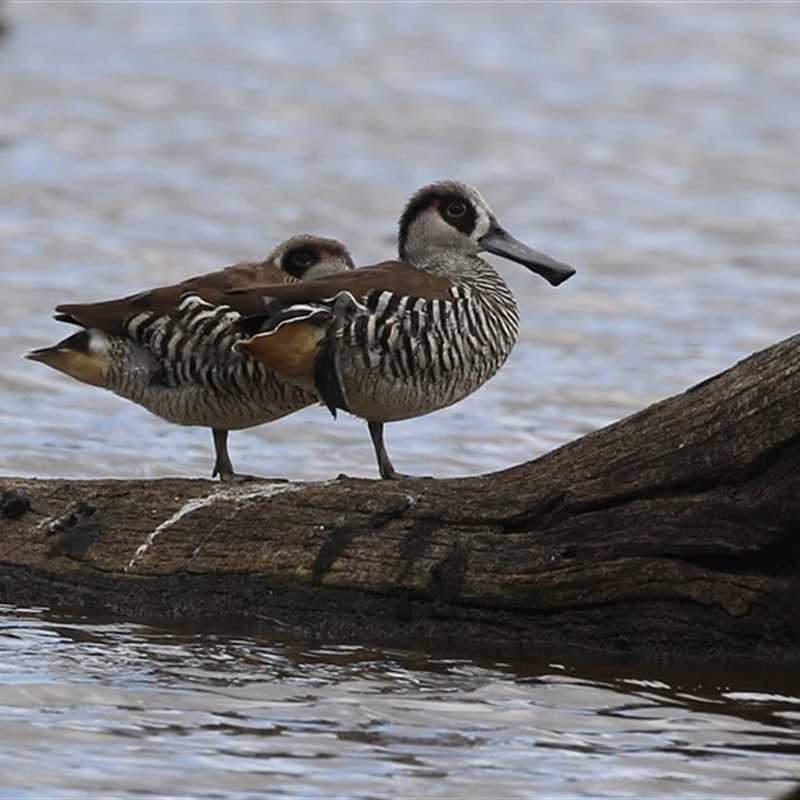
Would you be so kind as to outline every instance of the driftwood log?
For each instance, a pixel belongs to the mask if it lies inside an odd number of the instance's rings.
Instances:
[[[230,487],[203,480],[64,480],[0,479],[0,602],[107,609],[127,616],[189,618],[247,615],[304,635],[367,640],[526,647],[539,643],[585,646],[617,651],[722,657],[747,656],[800,663],[800,335],[773,346],[683,393],[514,469],[476,478],[447,480],[340,480],[310,484],[253,483]]]

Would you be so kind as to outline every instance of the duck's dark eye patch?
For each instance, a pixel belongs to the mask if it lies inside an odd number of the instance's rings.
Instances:
[[[398,237],[398,252],[402,260],[406,258],[409,231],[415,220],[428,213],[435,213],[448,225],[468,236],[473,235],[477,222],[477,211],[470,197],[450,187],[450,181],[426,187],[415,194],[409,202],[400,219]]]
[[[317,254],[306,248],[298,248],[289,251],[283,260],[283,267],[285,271],[297,278],[302,278],[306,271],[315,264],[318,259]]]
[[[476,223],[476,212],[473,206],[460,197],[452,197],[442,198],[440,205],[440,214],[444,221],[451,225],[469,237],[473,233]]]

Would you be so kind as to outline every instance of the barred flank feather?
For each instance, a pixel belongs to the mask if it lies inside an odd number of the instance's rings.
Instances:
[[[515,299],[500,276],[490,268],[479,269],[477,260],[475,272],[450,290],[450,300],[414,298],[387,291],[372,290],[365,298],[362,312],[343,325],[341,335],[344,346],[341,368],[345,385],[357,385],[361,390],[349,390],[351,410],[359,416],[374,417],[387,421],[409,418],[452,404],[472,393],[496,373],[507,359],[518,335],[519,316]],[[375,411],[373,398],[381,398],[382,411]]]
[[[109,337],[111,354],[107,387],[119,395],[142,405],[152,412],[173,423],[223,428],[227,430],[240,429],[268,422],[318,401],[317,396],[282,381],[268,368],[232,346],[244,336],[238,326],[239,314],[224,305],[213,305],[191,294],[181,300],[173,316],[141,311],[127,322],[127,337]]]

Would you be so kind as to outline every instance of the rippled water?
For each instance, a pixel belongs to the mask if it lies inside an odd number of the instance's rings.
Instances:
[[[190,797],[422,797],[467,798],[576,797],[774,798],[800,775],[800,695],[794,673],[749,666],[729,671],[723,681],[713,669],[666,664],[636,664],[531,653],[527,660],[478,658],[359,646],[259,639],[258,632],[193,633],[54,614],[35,609],[8,610],[0,619],[0,797],[95,797],[147,795]]]
[[[109,3],[13,3],[0,6],[7,29],[0,50],[0,474],[69,477],[207,475],[213,459],[209,432],[170,426],[135,406],[17,357],[66,334],[49,316],[57,302],[110,298],[266,254],[280,240],[302,229],[341,238],[362,264],[391,256],[396,220],[408,195],[428,181],[450,176],[476,184],[514,235],[578,268],[578,276],[556,290],[511,264],[497,263],[521,302],[522,340],[501,374],[466,402],[422,419],[389,426],[386,441],[398,469],[445,476],[485,472],[521,462],[693,384],[797,330],[800,301],[800,6],[795,4]],[[598,664],[585,654],[554,662],[532,653],[527,663],[259,639],[258,632],[199,634],[9,609],[0,619],[0,796],[224,796],[773,797],[797,777],[800,688],[793,674],[765,667]],[[277,423],[231,436],[231,454],[240,471],[319,480],[340,473],[376,475],[363,424],[310,409]]]

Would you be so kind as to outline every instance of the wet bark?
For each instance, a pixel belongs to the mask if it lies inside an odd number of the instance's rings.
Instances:
[[[428,641],[528,648],[538,643],[579,645],[618,651],[724,657],[749,656],[800,662],[800,335],[754,355],[724,373],[531,462],[485,477],[451,480],[340,480],[317,484],[246,484],[231,488],[202,480],[84,481],[1,479],[0,602],[104,608],[122,615],[191,618],[248,615],[303,635],[379,641]]]

